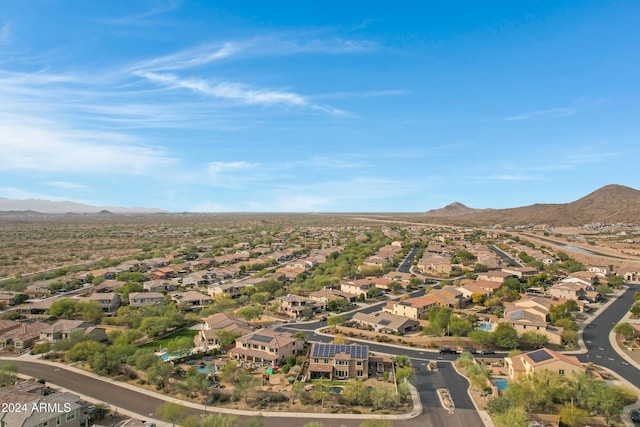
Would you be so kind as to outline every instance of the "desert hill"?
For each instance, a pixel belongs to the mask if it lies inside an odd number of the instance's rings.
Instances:
[[[54,201],[35,199],[19,200],[15,200],[4,198],[0,198],[0,212],[6,213],[17,214],[33,215],[37,213],[42,214],[65,214],[69,213],[80,214],[114,213],[127,214],[138,214],[161,213],[166,212],[160,209],[150,208],[139,208],[105,207],[95,206],[66,201]]]
[[[498,224],[507,225],[546,224],[558,226],[575,226],[597,222],[604,223],[635,223],[640,222],[640,191],[632,188],[620,185],[607,185],[573,202],[562,204],[536,204],[517,208],[476,210],[467,207],[474,212],[452,214],[455,210],[445,208],[429,211],[424,214],[429,220],[435,222],[477,225],[491,225]]]

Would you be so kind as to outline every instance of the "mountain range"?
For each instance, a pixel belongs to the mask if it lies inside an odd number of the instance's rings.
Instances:
[[[457,202],[442,208],[428,211],[422,214],[432,222],[478,225],[491,225],[498,224],[507,225],[546,224],[558,226],[574,226],[595,223],[640,223],[640,191],[626,186],[612,184],[603,187],[573,202],[561,204],[537,204],[521,207],[502,209],[474,209]]]
[[[143,208],[135,207],[131,208],[115,207],[105,207],[95,206],[67,201],[53,201],[36,199],[18,200],[13,200],[5,198],[0,198],[0,212],[20,214],[64,214],[68,213],[83,214],[107,214],[111,213],[124,214],[140,214],[163,213],[167,211],[154,208]]]

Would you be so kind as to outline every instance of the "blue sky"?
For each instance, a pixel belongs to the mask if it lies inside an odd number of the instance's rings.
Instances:
[[[0,12],[0,198],[67,200],[97,205],[154,207],[174,211],[331,211],[420,212],[458,201],[475,208],[505,208],[537,203],[570,202],[606,184],[615,183],[640,188],[639,143],[640,3],[632,1],[368,2],[366,9],[358,2],[120,0],[96,2],[41,0],[4,0]]]

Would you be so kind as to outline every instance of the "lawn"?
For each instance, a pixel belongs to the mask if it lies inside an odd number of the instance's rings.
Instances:
[[[165,337],[139,346],[139,348],[144,349],[151,349],[155,351],[167,347],[168,342],[176,338],[188,337],[192,339],[198,334],[198,331],[189,329],[182,329],[171,334]]]

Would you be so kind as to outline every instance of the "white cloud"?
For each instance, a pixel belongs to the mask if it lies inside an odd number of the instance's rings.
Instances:
[[[570,108],[557,108],[553,109],[527,112],[521,114],[504,118],[504,120],[509,121],[515,121],[537,119],[546,119],[561,118],[571,116],[575,114],[577,110]]]
[[[233,162],[210,162],[208,165],[207,170],[209,174],[216,175],[221,173],[232,172],[241,170],[252,169],[257,167],[260,165],[257,163],[253,163],[242,161],[235,161]]]
[[[0,190],[0,197],[2,197],[14,200],[24,200],[35,199],[55,201],[72,201],[65,197],[61,197],[53,195],[33,192],[31,191],[26,191],[18,188],[12,187],[2,187]],[[83,202],[77,202],[80,203],[85,203]]]
[[[0,148],[3,154],[0,158],[0,170],[28,170],[54,172],[108,174],[117,173],[127,175],[136,175],[149,174],[175,162],[163,149],[139,144],[128,135],[113,133],[67,129],[50,122],[23,117],[19,120],[12,120],[0,115]]]
[[[143,71],[138,71],[136,74],[158,84],[166,86],[174,89],[181,88],[187,89],[201,94],[221,99],[236,101],[249,105],[262,105],[266,106],[277,105],[296,107],[301,107],[338,115],[345,113],[343,111],[320,105],[311,103],[303,96],[292,92],[263,89],[253,89],[244,84],[228,82],[212,83],[197,79],[181,78],[173,74],[165,73],[158,73]]]
[[[209,163],[206,170],[209,177],[207,184],[217,187],[233,189],[239,189],[244,188],[247,184],[265,180],[271,179],[268,173],[260,169],[260,164],[241,161],[234,161],[232,162],[213,162]]]
[[[135,64],[132,68],[133,71],[162,71],[187,69],[209,64],[216,61],[236,55],[246,49],[247,42],[226,42],[221,45],[209,45],[185,50],[172,54],[155,58]]]
[[[64,189],[72,190],[83,189],[87,187],[85,185],[73,182],[65,181],[50,181],[45,183],[46,187],[47,186]]]
[[[149,23],[148,18],[171,11],[178,7],[178,3],[172,0],[161,3],[157,6],[153,8],[148,11],[137,14],[128,15],[123,17],[112,19],[107,19],[102,21],[108,23],[122,25],[143,25]]]

